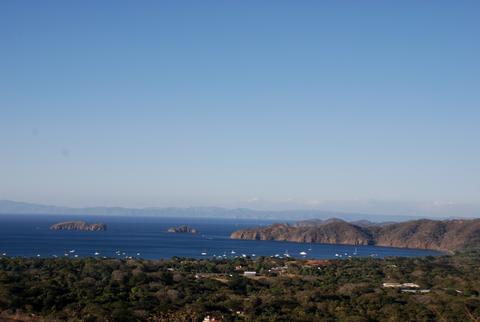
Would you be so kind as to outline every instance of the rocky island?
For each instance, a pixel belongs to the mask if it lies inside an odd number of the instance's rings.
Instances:
[[[107,228],[106,224],[102,223],[95,223],[89,224],[84,221],[69,221],[67,222],[63,222],[57,223],[51,226],[50,229],[53,230],[65,230],[86,231],[105,231]]]
[[[312,243],[366,245],[426,249],[442,251],[456,251],[470,249],[478,249],[480,245],[480,219],[464,220],[429,220],[425,219],[396,223],[387,223],[383,225],[374,224],[370,225],[359,225],[338,219],[314,220],[305,221],[294,224],[278,224],[236,231],[231,234],[231,239],[262,240],[273,240]]]
[[[194,228],[190,227],[186,225],[182,225],[177,227],[172,227],[167,230],[170,233],[187,233],[196,234],[197,232],[198,231]]]

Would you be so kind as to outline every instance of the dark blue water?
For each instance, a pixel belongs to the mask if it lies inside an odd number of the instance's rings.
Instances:
[[[353,256],[373,256],[377,257],[396,256],[415,256],[438,255],[436,251],[367,246],[360,246],[356,248],[352,246],[320,244],[307,244],[273,241],[230,240],[229,236],[233,231],[243,228],[271,224],[267,221],[236,219],[172,218],[143,218],[86,216],[0,215],[0,256],[49,257],[57,256],[80,257],[90,256],[123,258],[130,256],[150,259],[169,258],[174,256],[198,258],[249,256],[285,256],[284,254],[300,258],[332,258]],[[70,220],[84,220],[88,222],[102,222],[107,224],[108,230],[103,232],[54,231],[49,229],[52,224]],[[199,233],[195,235],[191,234],[166,233],[167,228],[182,224],[186,224],[197,229]],[[306,252],[307,256],[302,256],[299,252]]]

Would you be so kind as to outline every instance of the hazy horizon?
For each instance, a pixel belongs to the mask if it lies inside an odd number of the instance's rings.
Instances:
[[[323,217],[330,212],[332,217],[344,215],[353,215],[358,219],[376,218],[376,220],[387,221],[391,218],[423,218],[473,218],[477,217],[480,209],[478,205],[466,205],[450,204],[443,205],[432,203],[392,203],[370,200],[369,202],[361,201],[335,201],[325,202],[320,205],[314,205],[307,206],[296,203],[283,204],[283,207],[278,207],[277,203],[269,203],[265,201],[259,201],[254,204],[244,205],[222,204],[224,205],[200,204],[195,204],[189,205],[181,204],[177,205],[171,204],[161,204],[146,206],[131,206],[115,204],[102,204],[70,205],[46,203],[38,203],[25,201],[0,199],[0,214],[4,213],[4,206],[11,204],[22,204],[45,207],[80,209],[97,208],[102,208],[113,209],[117,208],[139,210],[159,209],[164,210],[168,208],[186,210],[190,209],[213,208],[223,209],[227,211],[243,209],[261,213],[280,214],[290,213],[299,215],[306,214],[310,214],[307,218],[314,218],[314,213],[321,213]],[[195,212],[191,215],[195,217]],[[115,211],[110,214],[114,215]]]
[[[278,210],[301,209],[430,216],[480,216],[480,107],[480,37],[479,2],[429,2],[407,1],[389,3],[348,1],[348,5],[338,2],[254,2],[153,2],[109,1],[80,3],[59,1],[33,2],[1,1],[0,6],[0,164],[0,199],[66,206],[178,207],[201,206]]]

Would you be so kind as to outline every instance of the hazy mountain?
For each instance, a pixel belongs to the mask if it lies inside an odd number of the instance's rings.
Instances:
[[[242,208],[230,209],[218,207],[196,207],[180,208],[174,207],[158,208],[154,207],[144,208],[102,207],[86,207],[82,208],[64,207],[29,203],[4,200],[0,200],[0,214],[37,214],[60,215],[98,215],[107,216],[111,215],[120,216],[149,216],[172,217],[207,217],[230,218],[245,218],[271,220],[277,219],[289,221],[314,218],[319,219],[326,219],[334,217],[350,221],[359,220],[368,220],[369,222],[398,221],[402,221],[414,219],[420,217],[405,216],[373,215],[369,214],[340,212],[319,210],[285,210],[279,211],[257,210]]]

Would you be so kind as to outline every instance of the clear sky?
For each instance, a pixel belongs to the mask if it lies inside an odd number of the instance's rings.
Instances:
[[[411,212],[422,210],[416,206],[447,207],[454,215],[456,206],[480,210],[480,193],[480,1],[96,1],[6,1],[0,1],[0,198],[72,206],[101,205],[140,206],[211,206],[276,208],[331,207],[342,210],[360,205],[388,205],[380,211]]]

